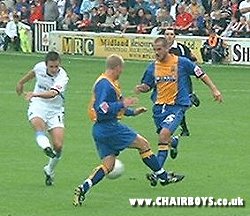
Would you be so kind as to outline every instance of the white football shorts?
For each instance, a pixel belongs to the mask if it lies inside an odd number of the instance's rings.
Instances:
[[[42,119],[46,123],[48,131],[49,130],[50,130],[57,127],[61,127],[64,128],[64,110],[62,107],[59,111],[59,109],[52,109],[48,108],[42,104],[31,102],[29,106],[27,114],[28,115],[28,119],[30,122],[33,118],[38,117]]]

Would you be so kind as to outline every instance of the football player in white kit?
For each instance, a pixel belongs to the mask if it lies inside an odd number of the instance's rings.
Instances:
[[[54,170],[56,165],[60,159],[63,145],[64,133],[64,124],[63,120],[64,116],[64,93],[69,79],[65,70],[60,65],[60,57],[57,52],[51,51],[46,54],[45,61],[37,63],[34,68],[21,78],[17,84],[16,91],[18,95],[24,94],[25,99],[29,101],[28,118],[35,132],[36,142],[43,150],[49,158],[48,164],[44,167],[45,179],[45,183],[48,187],[53,184],[54,176]],[[34,90],[29,92],[24,92],[24,84],[35,78],[36,80]],[[46,134],[47,130],[51,137],[51,142]]]

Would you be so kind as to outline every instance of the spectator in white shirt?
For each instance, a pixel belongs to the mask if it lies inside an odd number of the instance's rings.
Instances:
[[[10,42],[14,44],[14,47],[16,51],[19,51],[20,47],[20,40],[19,36],[18,29],[19,16],[15,14],[13,16],[13,20],[10,20],[7,24],[5,29],[5,33],[6,35],[4,39],[4,43],[3,50],[6,51]]]

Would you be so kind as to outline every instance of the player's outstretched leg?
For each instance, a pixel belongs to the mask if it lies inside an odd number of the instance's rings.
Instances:
[[[83,201],[85,200],[85,196],[86,194],[91,188],[92,187],[102,180],[107,173],[108,173],[108,169],[103,165],[101,165],[96,168],[95,168],[93,172],[82,184],[75,188],[73,199],[73,204],[74,206],[78,206],[82,205]]]

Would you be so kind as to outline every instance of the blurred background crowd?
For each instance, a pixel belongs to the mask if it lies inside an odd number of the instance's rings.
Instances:
[[[156,35],[161,34],[167,28],[171,27],[175,29],[176,34],[184,35],[207,36],[211,30],[215,31],[218,35],[226,37],[245,37],[250,38],[250,0],[0,0],[0,27],[4,28],[9,21],[13,19],[13,15],[17,14],[20,21],[32,27],[36,21],[56,21],[58,30],[80,31],[129,33],[148,34]]]

